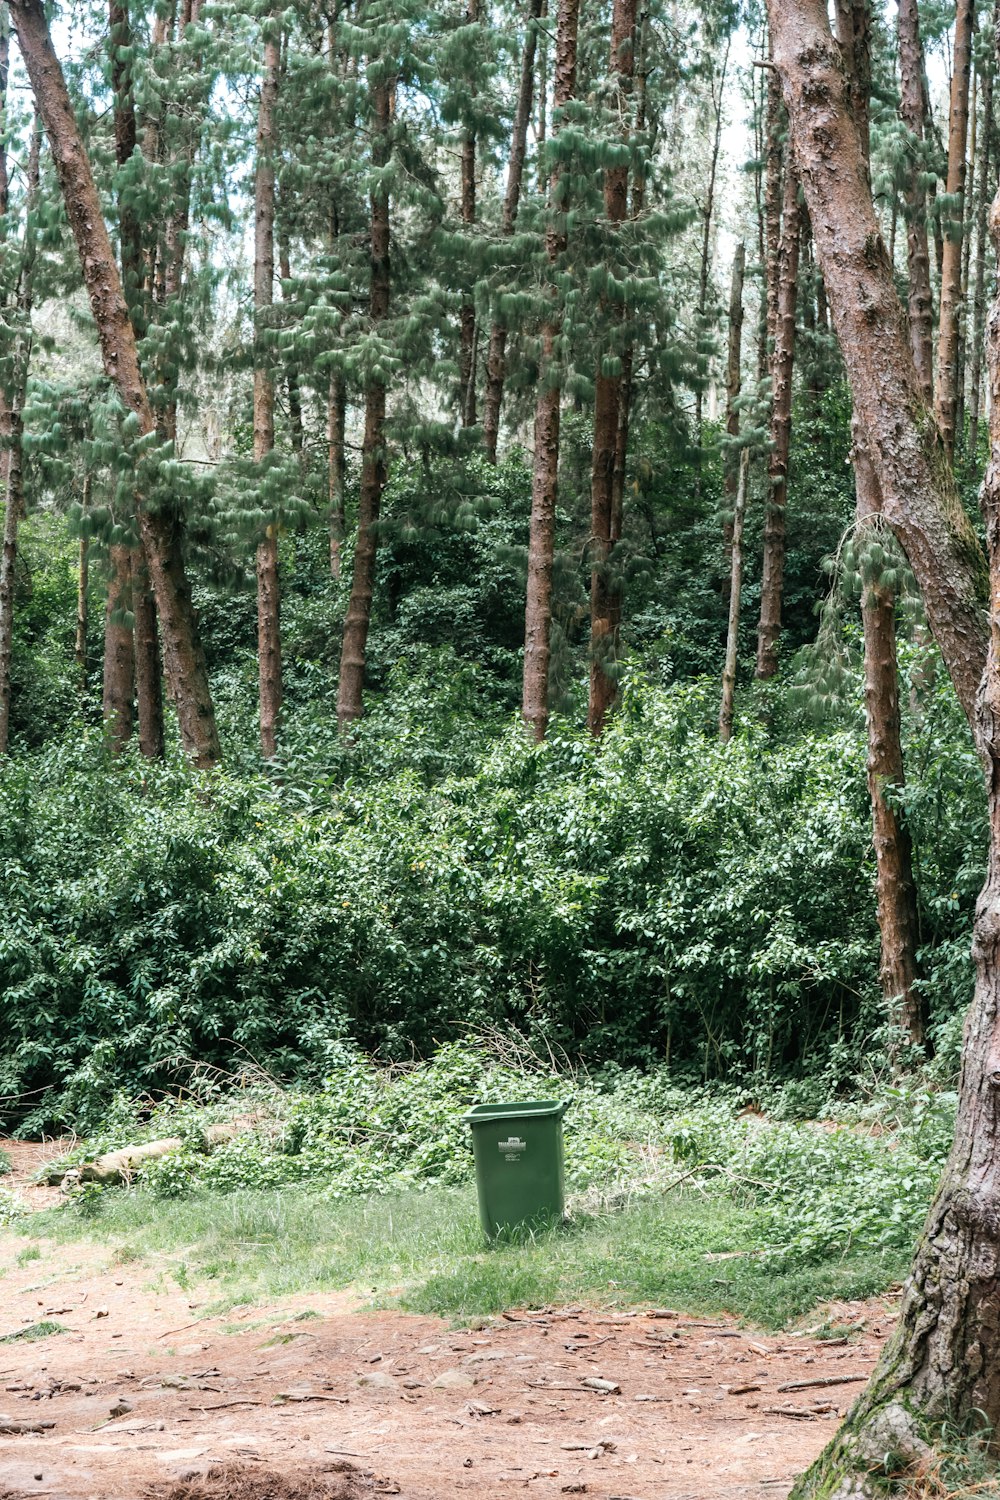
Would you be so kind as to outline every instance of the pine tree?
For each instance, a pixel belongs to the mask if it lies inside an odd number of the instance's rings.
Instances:
[[[555,286],[550,290],[553,306],[544,324],[534,428],[534,453],[528,559],[522,704],[522,716],[537,740],[544,738],[549,712],[548,702],[556,495],[558,481],[561,380],[556,346],[561,330]],[[563,112],[575,96],[579,13],[578,0],[559,0],[555,46],[555,74],[552,127],[557,147]],[[565,174],[556,154],[549,186],[551,221],[547,232],[546,251],[553,272],[569,243],[566,231]]]
[[[114,383],[142,438],[153,438],[157,426],[139,363],[137,344],[91,170],[58,60],[55,55],[40,0],[11,0],[10,12],[41,117],[50,140],[56,143],[53,155],[84,275],[108,377]],[[139,529],[151,576],[164,638],[166,664],[186,749],[198,767],[211,767],[219,761],[220,751],[213,706],[186,573],[175,529],[164,515],[153,508],[140,486],[138,501]]]

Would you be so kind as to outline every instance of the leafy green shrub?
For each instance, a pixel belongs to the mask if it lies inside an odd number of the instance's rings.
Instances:
[[[276,777],[218,772],[202,787],[177,755],[155,768],[126,756],[112,764],[97,733],[0,767],[0,858],[6,905],[0,944],[0,1095],[41,1097],[29,1114],[9,1109],[6,1121],[28,1131],[54,1122],[92,1131],[115,1092],[167,1088],[195,1062],[228,1068],[253,1058],[281,1078],[318,1082],[351,1043],[393,1059],[432,1054],[440,1043],[491,1025],[587,1061],[651,1067],[667,1059],[678,1083],[745,1078],[760,1092],[792,1074],[803,1080],[779,1109],[802,1114],[845,1087],[886,1020],[880,995],[863,746],[856,727],[808,732],[785,744],[753,721],[726,747],[717,743],[715,683],[656,688],[633,676],[599,750],[588,736],[556,721],[544,746],[528,744],[519,726],[484,738],[470,711],[460,738],[432,772],[445,729],[429,727],[410,688],[381,710],[398,731],[338,748],[335,776],[289,762]],[[916,736],[924,758],[905,797],[917,844],[928,935],[923,957],[933,1034],[945,1045],[969,992],[967,922],[980,872],[967,829],[979,817],[973,755],[950,755],[955,726],[933,699]]]

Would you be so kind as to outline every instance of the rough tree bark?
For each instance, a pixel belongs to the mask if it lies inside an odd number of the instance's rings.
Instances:
[[[338,725],[343,732],[361,715],[367,639],[371,616],[377,549],[377,526],[387,474],[384,437],[387,391],[384,380],[374,376],[367,385],[356,547],[350,597],[344,625],[337,702]],[[381,179],[391,153],[391,130],[396,80],[381,77],[372,86],[373,127],[372,157],[379,181],[371,196],[371,255],[370,314],[375,326],[386,319],[390,306],[390,199]]]
[[[936,415],[946,455],[951,462],[954,457],[958,395],[960,324],[962,301],[962,253],[965,204],[966,160],[973,33],[975,21],[975,0],[957,0],[950,99],[948,155],[946,191],[953,205],[948,211],[944,228],[937,364]]]
[[[9,8],[38,108],[46,129],[95,321],[106,372],[127,408],[135,414],[141,435],[150,435],[157,430],[139,363],[136,341],[94,181],[61,70],[51,42],[41,0],[10,0]],[[198,767],[212,767],[220,758],[217,728],[191,593],[171,523],[137,496],[139,524],[163,632],[167,674],[175,700],[184,748]]]
[[[615,596],[620,585],[611,577],[610,561],[613,544],[614,502],[614,475],[618,444],[623,375],[620,353],[614,346],[614,335],[624,316],[624,306],[606,303],[603,310],[611,326],[610,347],[602,351],[595,379],[595,404],[591,475],[591,622],[588,727],[593,735],[600,735],[617,692],[615,669],[617,641]],[[627,99],[634,74],[637,0],[613,0],[610,67],[616,82],[617,112],[627,133]],[[628,164],[607,168],[604,174],[604,206],[609,225],[616,231],[628,216]]]
[[[895,594],[878,568],[864,590],[861,604],[864,663],[864,693],[867,739],[867,778],[871,804],[883,994],[889,1011],[912,1044],[922,1046],[924,1038],[922,1005],[915,986],[918,975],[916,957],[919,929],[910,832],[894,805],[894,796],[904,785],[895,616]],[[837,35],[842,48],[850,98],[870,188],[871,0],[836,0]],[[855,416],[852,426],[858,533],[879,537],[882,499],[878,478],[869,454],[863,426]]]
[[[527,576],[522,707],[523,719],[537,740],[543,740],[548,721],[548,690],[551,641],[551,604],[559,450],[561,387],[555,347],[560,331],[556,313],[544,326],[534,427],[534,451]],[[579,0],[559,0],[556,38],[552,132],[559,130],[559,112],[575,95]],[[557,166],[552,173],[549,186],[551,220],[547,233],[547,253],[550,264],[555,264],[567,245],[562,196],[562,174]],[[544,89],[540,101],[544,116]]]
[[[860,139],[849,108],[841,54],[830,34],[825,0],[767,0],[801,176],[851,388],[882,493],[883,512],[904,548],[922,591],[928,617],[987,766],[991,821],[989,867],[975,922],[976,991],[966,1029],[955,1142],[902,1299],[899,1321],[871,1383],[824,1455],[792,1493],[796,1496],[841,1500],[883,1492],[875,1476],[887,1456],[916,1465],[926,1460],[936,1424],[959,1424],[981,1412],[995,1431],[1000,1415],[1000,1234],[1000,917],[1000,606],[987,613],[989,599],[1000,600],[1000,302],[990,316],[991,460],[982,495],[991,559],[989,576],[961,506],[931,413],[923,402],[907,330],[868,188]],[[994,233],[1000,249],[1000,201],[993,212]]]
[[[501,233],[506,238],[512,236],[515,228],[523,180],[528,128],[532,114],[534,67],[539,22],[545,0],[529,0],[522,56],[518,99],[513,122],[506,187],[502,210]],[[499,423],[506,369],[506,349],[507,327],[500,319],[492,322],[487,357],[483,425],[485,454],[490,463],[496,463]]]
[[[280,37],[277,20],[273,13],[265,17],[263,69],[260,89],[256,149],[254,277],[255,345],[253,396],[253,427],[254,461],[262,475],[274,447],[274,386],[266,340],[266,319],[273,304],[275,196],[275,113],[277,105],[280,58]],[[264,520],[264,533],[256,548],[259,715],[261,750],[265,760],[276,754],[276,734],[282,699],[282,680],[277,515],[273,513]]]
[[[794,357],[800,229],[797,174],[791,140],[786,151],[781,232],[778,254],[778,283],[773,355],[771,361],[772,395],[771,440],[764,536],[764,547],[756,674],[757,679],[771,678],[777,670],[783,594],[786,526],[785,515],[792,418],[792,384]]]
[[[900,112],[909,137],[909,172],[905,195],[907,228],[908,302],[911,345],[923,399],[929,405],[933,399],[933,315],[926,205],[926,190],[922,182],[924,138],[923,48],[920,35],[917,0],[898,0],[898,41],[901,93]]]

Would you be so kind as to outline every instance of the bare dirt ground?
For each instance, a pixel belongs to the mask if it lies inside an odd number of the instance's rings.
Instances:
[[[856,1330],[839,1340],[773,1335],[665,1310],[613,1313],[580,1307],[509,1313],[480,1328],[456,1330],[440,1319],[365,1310],[348,1294],[313,1294],[206,1317],[194,1292],[184,1292],[148,1263],[113,1264],[106,1248],[84,1243],[50,1248],[41,1259],[15,1265],[23,1239],[0,1234],[0,1338],[47,1317],[68,1331],[37,1341],[0,1342],[0,1500],[39,1496],[68,1500],[347,1500],[386,1493],[414,1500],[443,1500],[461,1491],[488,1500],[524,1491],[540,1500],[576,1493],[597,1500],[728,1500],[787,1495],[793,1478],[820,1451],[878,1355],[893,1318],[893,1302],[839,1305],[829,1313]],[[39,1164],[38,1148],[18,1148],[18,1176]],[[52,1190],[32,1190],[38,1207]]]

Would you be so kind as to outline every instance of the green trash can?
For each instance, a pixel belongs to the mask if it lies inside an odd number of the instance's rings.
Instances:
[[[462,1117],[471,1127],[476,1173],[480,1221],[487,1238],[493,1239],[521,1228],[541,1227],[562,1219],[565,1203],[562,1119],[569,1101],[534,1101],[522,1103],[476,1105]]]

